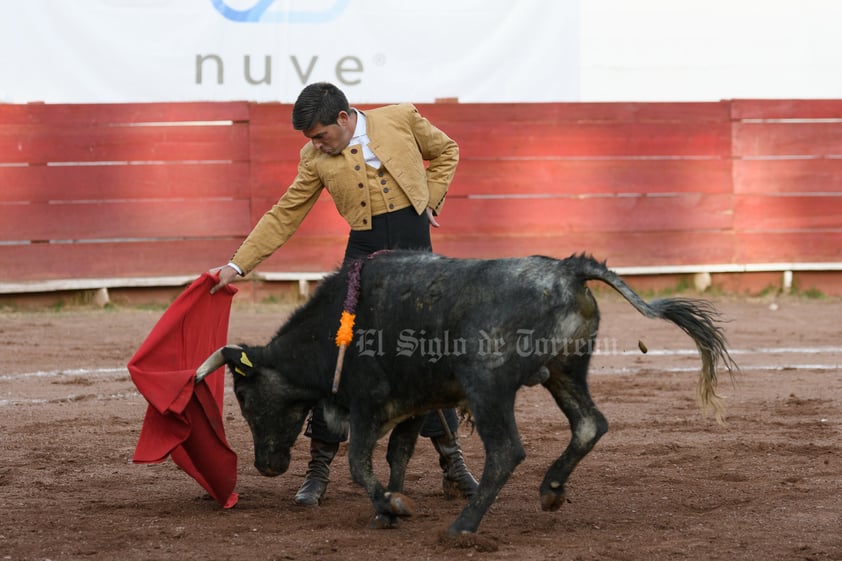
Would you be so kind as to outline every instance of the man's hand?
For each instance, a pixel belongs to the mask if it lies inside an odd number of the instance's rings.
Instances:
[[[219,273],[219,283],[212,287],[209,294],[214,294],[234,280],[239,274],[234,268],[228,265],[215,268],[208,271],[212,274]]]
[[[429,207],[427,207],[426,211],[427,217],[429,222],[432,227],[439,228],[440,226],[435,217],[435,215],[433,209]]]

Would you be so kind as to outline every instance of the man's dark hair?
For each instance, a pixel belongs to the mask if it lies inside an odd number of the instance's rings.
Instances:
[[[333,84],[325,82],[318,82],[306,86],[299,95],[294,105],[292,116],[293,129],[302,131],[307,130],[317,125],[329,125],[337,122],[338,116],[341,111],[350,112],[349,104],[344,93]]]

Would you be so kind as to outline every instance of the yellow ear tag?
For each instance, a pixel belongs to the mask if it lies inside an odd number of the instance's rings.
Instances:
[[[240,362],[245,365],[251,367],[253,367],[253,365],[249,359],[244,351],[243,351],[241,355]]]
[[[236,373],[241,375],[245,377],[246,376],[247,376],[246,372],[242,371],[239,367],[235,367],[234,370]]]

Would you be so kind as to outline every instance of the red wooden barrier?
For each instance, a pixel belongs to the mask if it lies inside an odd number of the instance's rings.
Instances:
[[[196,274],[232,252],[250,228],[249,149],[248,103],[176,103],[168,104],[86,105],[0,105],[0,261],[2,282],[51,279]]]
[[[446,253],[461,256],[525,255],[539,253],[561,256],[588,250],[615,265],[683,264],[721,261],[731,256],[726,242],[714,240],[732,227],[730,172],[730,127],[728,103],[583,104],[477,105],[468,110],[471,120],[456,106],[425,106],[421,109],[460,144],[460,166],[441,220],[445,227],[435,233],[435,248]],[[674,253],[677,232],[707,237],[708,245],[686,241],[681,252]]]
[[[436,251],[462,257],[493,257],[536,254],[562,256],[586,250],[616,266],[651,266],[842,261],[842,100],[738,100],[702,103],[418,104],[419,110],[460,144],[461,162],[433,239]],[[194,275],[227,259],[260,216],[278,199],[294,176],[304,136],[292,129],[290,105],[235,102],[90,105],[0,105],[0,283],[54,279]],[[327,271],[341,259],[348,230],[326,193],[289,243],[261,266],[260,271]]]
[[[735,259],[750,262],[767,261],[788,262],[842,262],[842,145],[842,100],[734,100],[732,104],[733,134],[733,156],[734,226],[737,239]]]

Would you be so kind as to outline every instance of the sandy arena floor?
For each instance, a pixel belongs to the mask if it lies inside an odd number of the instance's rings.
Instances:
[[[130,380],[125,366],[162,311],[76,309],[57,312],[0,312],[0,427],[3,433],[0,454],[0,561],[131,560],[185,559],[258,561],[312,559],[359,561],[376,559],[593,560],[842,560],[842,348],[839,299],[808,300],[791,297],[757,299],[715,298],[726,319],[730,347],[743,372],[732,382],[725,376],[719,389],[728,399],[728,426],[722,427],[700,413],[693,397],[698,359],[691,341],[672,324],[645,319],[612,293],[599,294],[602,322],[600,350],[591,370],[591,393],[611,424],[609,432],[571,476],[567,503],[558,513],[541,512],[537,489],[547,465],[560,454],[570,435],[565,418],[540,387],[522,390],[517,404],[519,426],[528,455],[499,496],[474,539],[456,543],[440,538],[463,504],[440,497],[440,474],[431,444],[421,441],[410,466],[406,492],[416,500],[417,512],[396,530],[366,529],[372,510],[366,495],[350,479],[344,447],[335,462],[326,502],[319,508],[296,507],[291,500],[304,475],[307,439],[297,442],[290,471],[277,479],[262,478],[253,467],[251,437],[228,387],[225,406],[226,432],[239,457],[238,506],[222,511],[197,484],[172,463],[141,467],[130,463],[147,404]],[[235,301],[230,330],[232,340],[265,343],[290,311],[279,307],[241,305]],[[482,471],[483,451],[479,437],[464,426],[460,434],[468,463],[476,474]],[[385,444],[377,449],[378,473],[384,473]],[[636,349],[639,338],[650,348],[645,356]]]

